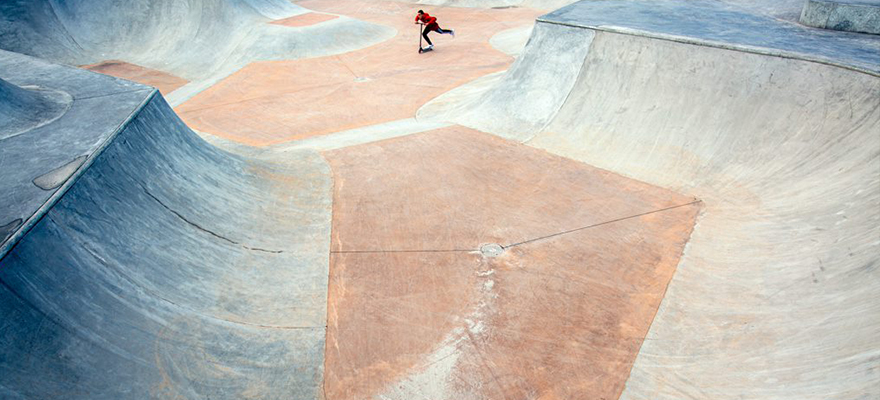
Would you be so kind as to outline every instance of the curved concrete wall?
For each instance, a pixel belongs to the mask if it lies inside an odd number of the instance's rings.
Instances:
[[[56,203],[40,208],[35,222],[0,258],[0,338],[0,397],[7,399],[67,398],[80,399],[207,398],[256,399],[319,398],[323,367],[330,226],[330,170],[317,154],[305,152],[290,154],[285,165],[260,162],[222,152],[202,141],[180,121],[155,90],[127,121],[113,121],[119,129],[65,186]],[[63,131],[66,118],[46,127]],[[33,147],[41,144],[40,138],[28,133],[28,137]],[[0,204],[2,214],[18,204]]]
[[[454,113],[458,122],[474,128],[500,134],[511,139],[525,140],[537,130],[544,127],[566,99],[581,70],[580,66],[589,49],[594,36],[595,31],[552,24],[537,24],[522,55],[515,62],[494,89],[487,92],[471,104],[461,108]]]
[[[39,0],[26,2],[0,2],[0,13],[5,17],[0,24],[0,48],[72,65],[85,65],[107,60],[121,60],[173,74],[193,82],[168,98],[175,105],[252,61],[288,59],[340,53],[353,50],[383,41],[395,35],[395,29],[342,17],[314,26],[298,28],[269,24],[271,20],[309,12],[284,0],[215,1],[195,0],[155,0],[133,3],[110,0]]]
[[[515,135],[502,123],[503,113],[487,113],[485,120],[469,124],[503,136],[528,140],[529,145],[702,199],[706,206],[631,373],[622,399],[723,399],[746,398],[781,399],[859,399],[880,397],[880,362],[877,357],[880,306],[876,294],[880,288],[880,139],[880,79],[877,75],[822,63],[596,30],[587,54],[579,63],[577,78],[560,107],[551,114],[547,125],[525,123]],[[527,87],[545,79],[514,69],[484,99],[497,99],[481,107],[506,111],[511,119],[527,114],[529,95],[516,100],[504,99],[512,87]],[[538,28],[529,46],[542,44]],[[530,67],[539,72],[545,66],[535,61]],[[540,51],[527,48],[523,57]]]

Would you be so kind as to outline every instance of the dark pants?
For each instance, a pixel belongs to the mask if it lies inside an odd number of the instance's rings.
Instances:
[[[451,33],[451,31],[440,28],[437,23],[432,23],[425,26],[422,35],[429,45],[433,44],[429,38],[428,35],[429,32],[434,31],[438,33],[443,34]]]

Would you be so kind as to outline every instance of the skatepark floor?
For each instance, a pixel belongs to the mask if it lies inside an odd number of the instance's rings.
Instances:
[[[15,207],[0,208],[0,308],[8,321],[0,331],[9,346],[0,351],[0,397],[142,398],[463,399],[637,399],[806,398],[865,399],[880,395],[878,266],[880,234],[880,38],[801,27],[791,20],[794,9],[758,1],[585,1],[551,12],[536,1],[497,0],[482,8],[463,1],[302,0],[277,6],[272,0],[247,0],[262,15],[245,21],[263,36],[315,38],[315,48],[262,58],[260,50],[232,46],[224,67],[200,72],[195,63],[159,68],[161,61],[73,56],[79,70],[2,51],[1,116],[27,107],[42,110],[39,116],[0,125],[0,162],[9,191],[0,200]],[[457,36],[431,34],[436,51],[420,54],[415,9],[424,8]],[[50,91],[55,78],[68,82]]]

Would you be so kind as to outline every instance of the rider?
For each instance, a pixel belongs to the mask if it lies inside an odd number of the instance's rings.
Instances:
[[[432,49],[433,45],[431,41],[428,36],[428,32],[435,31],[441,34],[451,34],[454,39],[455,35],[454,30],[445,30],[439,27],[438,23],[436,18],[426,13],[422,10],[419,10],[417,15],[415,18],[415,24],[421,23],[425,25],[423,30],[422,35],[428,44],[426,49]]]

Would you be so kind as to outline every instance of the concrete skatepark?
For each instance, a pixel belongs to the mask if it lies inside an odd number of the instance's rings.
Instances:
[[[0,399],[166,399],[880,399],[880,36],[871,34],[877,2],[727,1],[543,1],[539,0],[437,1],[284,0],[119,2],[106,0],[0,2],[0,310]],[[413,16],[422,7],[458,34],[436,38],[436,51],[419,55]]]

